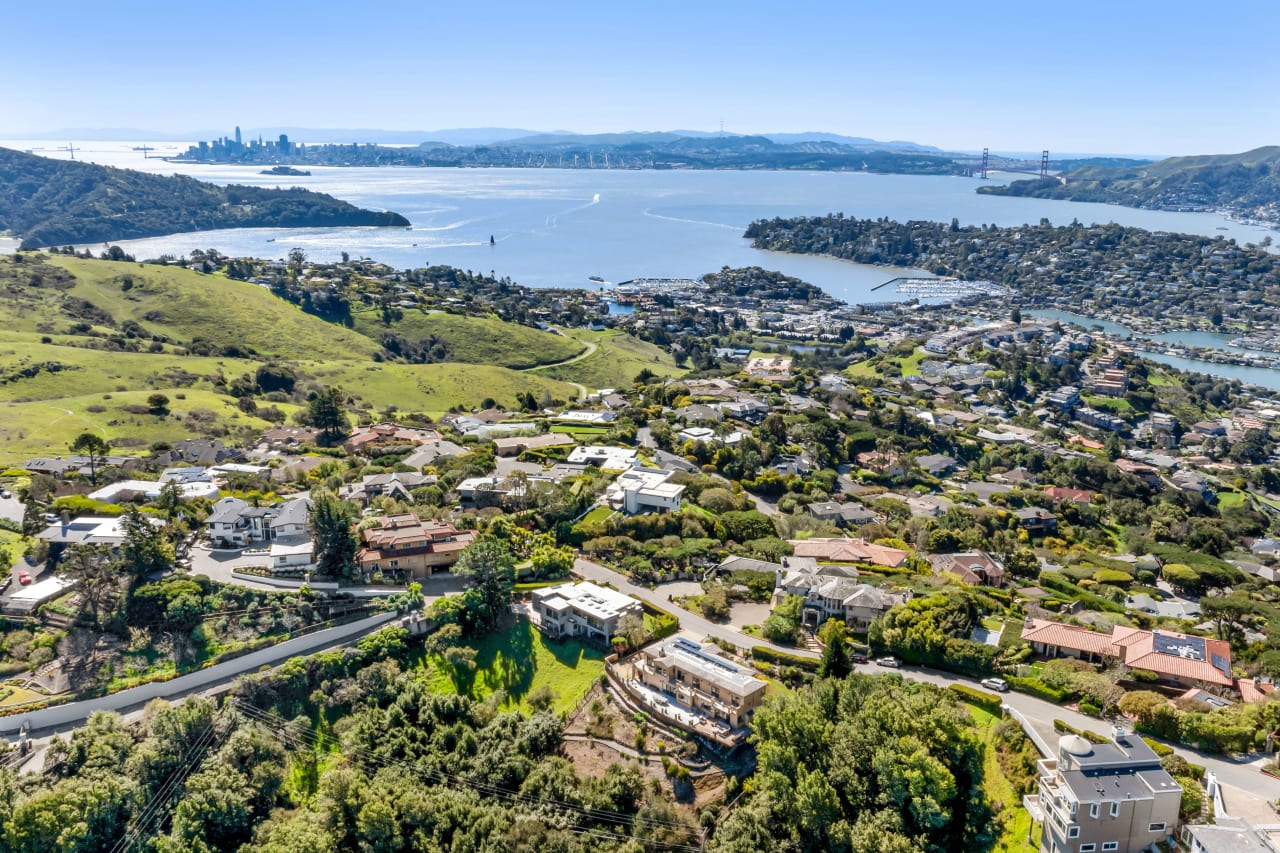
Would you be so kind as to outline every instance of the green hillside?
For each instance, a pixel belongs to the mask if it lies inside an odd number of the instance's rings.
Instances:
[[[354,330],[378,342],[386,333],[393,333],[411,342],[436,341],[443,345],[448,361],[478,364],[489,364],[519,369],[563,361],[582,353],[585,349],[582,344],[565,336],[497,319],[458,315],[437,311],[426,312],[410,309],[403,312],[401,317],[388,324],[384,323],[380,311],[365,311],[354,314]]]
[[[352,331],[301,311],[260,286],[178,267],[83,259],[72,256],[22,254],[0,257],[0,321],[6,329],[37,332],[55,337],[106,338],[123,336],[131,340],[161,336],[177,347],[219,353],[233,347],[245,353],[294,359],[369,358],[380,348],[374,342]]]
[[[363,210],[327,195],[298,188],[281,190],[235,185],[223,187],[182,176],[163,176],[75,161],[54,160],[0,147],[0,231],[9,231],[23,239],[23,246],[53,246],[129,239],[190,231],[248,227],[406,226],[410,222],[397,213]]]
[[[511,407],[521,391],[566,400],[578,393],[571,383],[498,365],[451,362],[419,365],[378,361],[380,345],[356,331],[315,317],[257,285],[174,267],[22,253],[0,259],[0,422],[0,468],[36,455],[65,453],[74,436],[86,430],[97,432],[126,452],[200,435],[245,440],[304,406],[308,391],[327,385],[341,386],[362,416],[375,417],[389,408],[438,416],[455,407],[471,408],[488,398]],[[496,320],[438,315],[434,328],[457,341],[458,354],[475,359],[487,350],[515,364],[519,347],[539,347],[539,356],[571,357],[585,348],[577,341]],[[269,362],[287,366],[295,378],[293,391],[267,394],[253,385],[256,372]],[[158,391],[170,400],[164,413],[148,412],[147,397]],[[254,407],[242,411],[240,395],[254,399]]]
[[[979,193],[1109,203],[1158,209],[1229,208],[1245,215],[1276,219],[1280,209],[1280,146],[1268,146],[1239,154],[1178,157],[1151,163],[1118,168],[1091,166],[1070,170],[1055,178],[1016,181],[1006,186],[980,187]]]
[[[647,369],[656,375],[677,376],[687,372],[675,364],[671,354],[656,345],[618,331],[592,332],[581,329],[575,329],[567,332],[574,338],[595,347],[593,351],[578,360],[568,364],[535,369],[537,375],[584,384],[589,390],[605,388],[629,387],[641,370]]]

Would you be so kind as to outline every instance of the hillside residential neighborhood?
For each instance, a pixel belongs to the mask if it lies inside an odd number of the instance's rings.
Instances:
[[[758,753],[756,720],[823,679],[872,674],[950,686],[956,702],[1002,719],[991,757],[1011,766],[999,812],[1047,851],[1225,849],[1211,828],[1236,819],[1252,839],[1267,833],[1280,711],[1273,680],[1280,676],[1280,482],[1275,473],[1280,399],[1237,385],[1189,378],[1145,360],[1126,344],[1040,319],[990,317],[973,301],[919,310],[801,300],[804,284],[759,271],[724,271],[708,280],[709,292],[768,282],[771,294],[678,304],[636,289],[632,313],[604,318],[610,334],[661,336],[685,365],[562,399],[483,400],[447,413],[363,410],[350,393],[318,383],[292,400],[293,414],[257,433],[115,448],[90,437],[61,453],[16,461],[3,477],[19,552],[0,606],[50,639],[13,662],[15,697],[56,707],[89,693],[115,695],[297,638],[386,612],[415,644],[431,684],[527,709],[554,705],[578,738],[639,756],[661,740],[668,789],[682,790],[684,772],[715,775],[721,796]],[[111,612],[165,654],[145,659],[121,639],[76,646],[66,636],[108,637]],[[821,328],[822,348],[789,350],[783,332]],[[366,277],[395,283],[393,270],[364,268]],[[127,586],[102,567],[132,565]],[[561,667],[554,682],[527,667]]]

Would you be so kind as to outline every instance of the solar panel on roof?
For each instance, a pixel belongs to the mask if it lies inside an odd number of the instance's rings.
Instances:
[[[1180,657],[1185,659],[1202,661],[1206,659],[1206,646],[1203,638],[1186,636],[1171,637],[1154,631],[1153,636],[1153,647],[1156,652]]]

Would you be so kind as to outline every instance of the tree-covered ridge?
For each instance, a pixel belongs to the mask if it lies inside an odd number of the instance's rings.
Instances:
[[[298,188],[284,190],[235,185],[223,187],[177,175],[168,177],[74,161],[60,161],[0,148],[0,231],[9,231],[23,239],[23,246],[44,246],[140,238],[180,232],[250,227],[407,226],[409,221],[394,212],[364,210],[327,195]]]
[[[979,850],[991,845],[991,812],[982,795],[982,746],[974,735],[970,716],[935,687],[891,677],[854,676],[843,681],[821,680],[800,695],[777,695],[755,717],[753,739],[759,749],[756,776],[747,783],[748,797],[716,830],[711,849],[722,853],[752,853],[764,850],[856,853]]]
[[[1157,322],[1171,326],[1221,325],[1226,322],[1272,322],[1280,318],[1280,258],[1258,246],[1240,246],[1230,239],[1150,231],[1113,224],[1054,226],[1044,218],[1039,224],[1010,227],[880,219],[858,219],[832,215],[755,221],[745,233],[756,248],[831,256],[856,262],[923,269],[935,274],[998,282],[1016,289],[1031,301],[1098,316],[1111,311],[1139,323]]]
[[[1114,168],[1094,166],[1072,169],[1055,178],[1016,181],[1006,186],[980,187],[979,193],[1009,196],[1026,196],[1088,202],[1105,202],[1145,208],[1184,210],[1191,209],[1229,209],[1243,216],[1274,221],[1280,218],[1280,146],[1267,146],[1239,154],[1178,157],[1153,163]]]

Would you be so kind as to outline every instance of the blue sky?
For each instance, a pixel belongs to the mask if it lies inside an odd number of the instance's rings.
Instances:
[[[588,132],[685,128],[745,132],[822,130],[885,139],[907,139],[948,148],[1074,152],[1213,153],[1280,143],[1280,75],[1275,72],[1275,3],[1183,0],[1058,3],[821,2],[691,1],[506,2],[221,0],[200,3],[72,0],[54,5],[16,2],[6,9],[0,79],[6,80],[4,136],[69,127],[138,127],[176,132],[210,128],[282,126],[420,129],[491,126]]]

